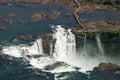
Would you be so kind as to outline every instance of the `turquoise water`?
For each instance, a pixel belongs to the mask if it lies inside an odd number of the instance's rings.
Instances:
[[[5,26],[7,29],[4,31],[0,31],[0,42],[2,41],[7,42],[12,40],[18,35],[26,34],[30,34],[34,36],[34,35],[38,35],[50,32],[50,25],[64,24],[72,27],[77,23],[75,22],[73,17],[69,17],[69,19],[66,15],[67,11],[68,13],[72,13],[74,11],[70,8],[66,7],[65,6],[51,3],[43,5],[38,4],[40,5],[37,4],[33,7],[29,7],[27,6],[31,6],[33,5],[28,5],[26,6],[22,4],[20,5],[21,4],[16,4],[12,6],[8,7],[10,6],[0,6],[0,14],[4,16],[0,19],[5,18],[9,18],[15,21],[15,23],[10,25],[8,24],[6,24],[1,21],[0,23],[0,27]],[[31,22],[30,17],[32,14],[33,13],[37,11],[41,11],[45,13],[47,15],[50,15],[53,10],[58,11],[62,12],[61,13],[61,15],[58,19],[54,20],[50,20],[49,21],[48,16],[46,16],[43,20],[36,22],[35,23]],[[17,21],[20,20],[24,20],[28,22],[29,23],[23,24],[18,24]],[[7,15],[11,13],[15,13],[17,15],[13,17],[10,17]]]
[[[51,3],[43,4],[26,4],[28,5],[13,3],[13,5],[11,6],[0,6],[0,15],[2,15],[1,19],[0,17],[0,27],[6,27],[6,30],[4,31],[0,31],[0,43],[7,43],[5,42],[11,43],[14,38],[18,35],[31,34],[33,36],[35,36],[50,32],[51,31],[50,26],[51,25],[55,25],[62,24],[66,25],[70,27],[75,27],[76,23],[73,16],[69,17],[66,16],[66,13],[73,13],[73,9],[70,7],[65,6],[63,5]],[[85,13],[81,13],[80,16],[81,18],[85,18],[88,19],[84,22],[88,22],[100,20],[106,20],[120,18],[120,16],[118,15],[120,15],[119,11],[90,11],[92,12]],[[32,14],[33,13],[37,11],[41,11],[45,13],[46,15],[46,16],[43,20],[36,22],[31,22],[30,17]],[[48,19],[48,15],[51,14],[52,11],[59,11],[61,12],[61,16],[58,19],[54,20],[50,20]],[[5,23],[1,21],[3,18],[7,18],[11,19],[16,23],[9,25],[10,24],[5,24]],[[19,20],[24,20],[28,22],[25,24],[20,24],[16,22]],[[17,15],[13,17],[10,17],[7,15],[12,13]]]
[[[0,27],[5,26],[6,28],[6,30],[4,31],[0,31],[0,43],[6,44],[7,43],[12,43],[15,38],[17,35],[30,34],[34,36],[35,36],[50,32],[51,30],[50,25],[64,24],[71,27],[75,27],[76,23],[73,17],[67,17],[66,15],[67,11],[69,13],[73,13],[73,10],[70,8],[65,6],[52,3],[50,3],[42,5],[37,4],[35,5],[26,5],[26,6],[23,4],[15,4],[14,2],[14,5],[10,7],[8,6],[0,6],[0,14],[4,16],[0,19]],[[0,80],[55,80],[54,75],[56,75],[56,74],[45,72],[39,69],[35,69],[31,68],[32,66],[26,61],[23,58],[19,59],[14,58],[11,60],[10,61],[9,56],[5,55],[0,55]],[[67,78],[61,80],[118,80],[120,79],[120,77],[119,75],[115,75],[108,72],[102,72],[96,71],[95,69],[90,72],[89,71],[89,75],[85,73],[75,71],[73,72],[65,72],[61,73],[56,77],[58,78],[65,77]],[[95,21],[100,20],[106,20],[120,18],[120,14],[119,11],[91,11],[93,12],[85,13],[81,13],[80,16],[82,18],[87,18],[87,22]],[[48,15],[54,10],[56,10],[61,12],[61,16],[58,19],[54,20],[49,20],[46,16],[43,20],[33,23],[30,19],[31,14],[36,11],[43,11]],[[23,24],[19,24],[16,22],[15,23],[10,25],[8,24],[3,23],[1,20],[3,18],[9,18],[14,20],[14,21],[18,21],[19,19],[23,20],[23,19],[27,21],[29,23]],[[13,13],[18,14],[14,17],[8,17],[7,15],[11,13]],[[118,71],[120,71],[119,68]],[[35,7],[30,7],[33,6]],[[58,79],[60,80],[62,79]]]

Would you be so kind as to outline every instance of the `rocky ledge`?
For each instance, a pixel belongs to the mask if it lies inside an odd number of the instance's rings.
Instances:
[[[16,39],[21,40],[27,41],[32,40],[33,40],[33,39],[32,35],[28,35],[30,34],[26,35],[21,35],[16,37]]]
[[[120,66],[116,64],[108,63],[100,63],[97,68],[98,71],[104,71],[108,70],[117,69],[119,68],[120,70]]]
[[[42,40],[42,45],[43,43],[42,47],[43,45],[44,54],[45,52],[48,56],[50,52],[50,46],[52,42],[53,44],[53,38],[52,40],[53,36],[52,33],[48,33],[46,34],[42,34],[44,35],[37,36],[37,38],[41,38]]]

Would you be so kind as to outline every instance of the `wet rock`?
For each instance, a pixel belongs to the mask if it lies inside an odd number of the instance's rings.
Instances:
[[[66,13],[66,16],[69,17],[73,16],[73,14],[71,13]]]
[[[36,12],[32,14],[31,19],[33,22],[38,21],[43,19],[45,15],[43,12]]]
[[[12,61],[13,59],[14,58],[10,56],[6,58],[9,60]]]
[[[120,68],[120,66],[116,64],[108,63],[100,63],[98,66],[98,71],[103,71],[107,70]]]
[[[33,40],[33,39],[32,35],[22,35],[15,37],[19,40],[25,40],[26,41]]]
[[[117,71],[113,74],[120,75],[120,71]]]
[[[2,31],[6,29],[6,27],[0,27],[0,31]]]
[[[42,39],[42,43],[44,52],[45,53],[48,55],[51,55],[49,54],[50,52],[50,46],[53,42],[53,38],[52,40],[53,35],[50,33],[46,34],[45,34],[38,36],[37,37],[37,38],[41,38]]]
[[[12,19],[8,19],[6,18],[1,20],[7,24],[13,24],[14,23]]]
[[[58,11],[53,11],[51,15],[49,15],[49,19],[53,20],[57,19],[60,15],[61,13]]]
[[[0,55],[2,52],[3,48],[0,46]]]
[[[18,20],[18,22],[19,24],[23,24],[28,23],[24,20]]]
[[[10,17],[13,17],[17,15],[13,13],[12,13],[7,15]]]

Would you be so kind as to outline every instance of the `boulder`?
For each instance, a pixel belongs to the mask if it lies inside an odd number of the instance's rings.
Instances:
[[[51,15],[49,15],[49,19],[53,20],[57,19],[60,15],[61,13],[58,11],[53,11]]]
[[[6,27],[0,27],[0,31],[2,31],[6,29]]]
[[[100,63],[97,68],[98,68],[98,71],[103,71],[107,70],[120,68],[120,66],[116,64],[108,63]]]
[[[43,19],[45,15],[43,12],[34,12],[31,17],[31,19],[33,22],[38,21]]]
[[[69,17],[73,16],[73,14],[71,13],[66,13],[66,16]]]
[[[14,23],[12,19],[8,19],[6,18],[1,20],[7,24],[13,24]]]

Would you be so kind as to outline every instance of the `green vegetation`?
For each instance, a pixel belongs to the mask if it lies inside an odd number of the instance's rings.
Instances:
[[[120,54],[120,49],[119,51],[120,47],[120,33],[118,32],[114,33],[108,32],[104,33],[101,33],[101,40],[103,44],[104,49],[107,55],[116,56],[120,55],[119,52]]]
[[[99,4],[110,5],[114,6],[119,9],[120,9],[120,0],[85,0],[94,4]]]
[[[100,34],[100,37],[102,45],[106,55],[112,56],[116,56],[120,55],[119,52],[120,54],[120,33],[118,32],[113,32],[115,33],[111,32],[100,32],[102,33],[90,32],[84,33],[78,32],[74,32],[74,33],[76,36],[76,42],[77,46],[76,44],[77,48],[77,49],[82,48],[84,45],[84,41],[85,33],[87,35],[87,39],[86,43],[92,45],[92,47],[86,45],[86,49],[88,47],[88,49],[86,50],[89,50],[89,55],[90,54],[93,54],[93,52],[95,49],[97,53],[98,52],[99,54],[98,48],[96,47],[98,47],[96,43],[96,39],[95,38],[96,34]],[[89,48],[91,49],[90,51]]]

